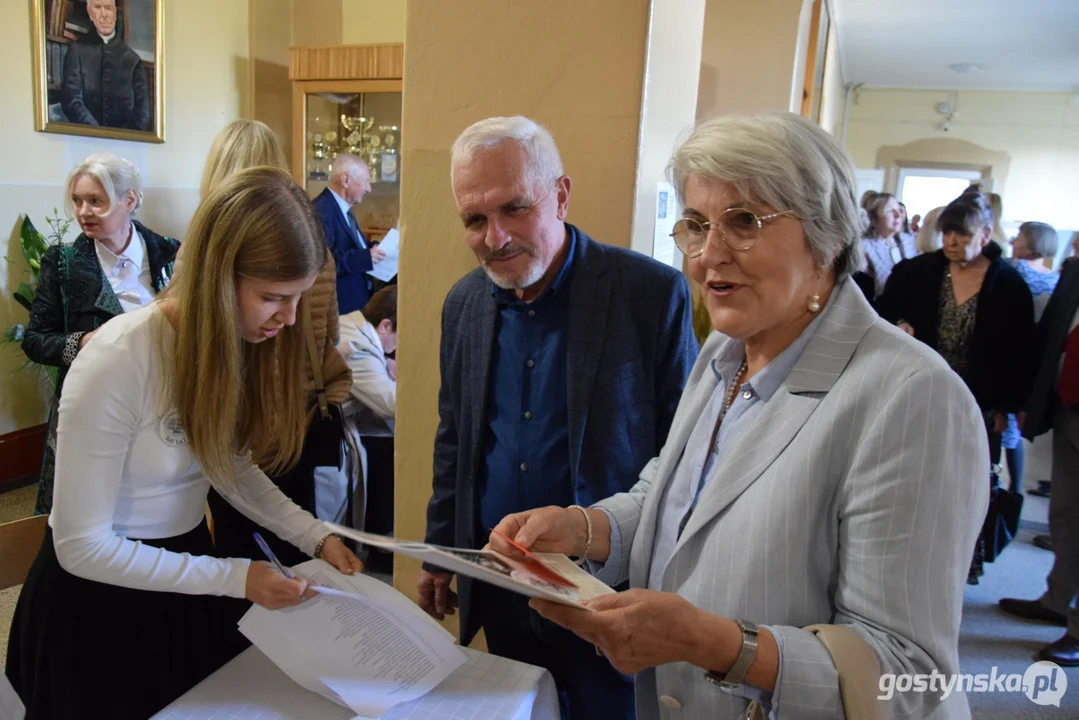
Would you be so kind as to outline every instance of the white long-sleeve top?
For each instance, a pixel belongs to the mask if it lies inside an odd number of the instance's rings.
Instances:
[[[354,418],[361,434],[392,435],[395,423],[396,383],[389,375],[386,355],[376,329],[364,316],[360,310],[340,316],[338,349],[352,371],[352,395],[361,408],[346,408],[346,413]]]
[[[209,481],[191,451],[175,410],[162,396],[163,365],[154,342],[154,332],[162,332],[166,343],[174,341],[174,331],[155,302],[146,307],[118,316],[103,325],[76,358],[66,378],[60,403],[53,508],[49,519],[58,560],[67,571],[84,578],[135,589],[244,597],[249,561],[176,553],[153,547],[129,538],[159,539],[177,536],[193,530],[203,520]],[[216,488],[248,517],[309,553],[328,532],[322,523],[290,501],[248,458],[237,458],[236,488]]]

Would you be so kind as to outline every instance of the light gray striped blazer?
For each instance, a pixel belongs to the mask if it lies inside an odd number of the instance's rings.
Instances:
[[[781,663],[771,718],[843,718],[837,672],[824,646],[802,627],[816,623],[850,624],[878,653],[883,673],[958,673],[958,639],[964,587],[974,544],[987,510],[990,472],[985,424],[967,387],[934,351],[881,320],[849,278],[836,289],[816,332],[785,383],[746,427],[739,427],[726,455],[713,471],[663,576],[662,590],[674,592],[711,613],[770,626],[781,646]],[[617,522],[625,548],[619,579],[639,588],[647,585],[660,498],[718,381],[708,365],[731,339],[716,332],[708,339],[690,376],[665,446],[632,489],[599,503]],[[748,701],[717,689],[697,667],[678,662],[639,673],[636,684],[638,719],[740,718]],[[939,707],[938,697],[898,692],[888,704],[889,716],[927,718]],[[965,698],[952,698],[936,717],[970,717]],[[680,711],[659,703],[661,695],[678,700]]]

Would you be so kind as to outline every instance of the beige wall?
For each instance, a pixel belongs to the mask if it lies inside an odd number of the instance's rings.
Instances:
[[[943,119],[934,108],[941,101],[955,101],[949,92],[892,90],[864,90],[857,93],[852,107],[846,144],[859,168],[876,168],[878,153],[883,146],[896,146],[927,139],[966,141],[992,152],[1006,154],[1010,160],[1006,178],[997,188],[1004,200],[1004,221],[1042,220],[1061,228],[1079,228],[1079,209],[1074,200],[1079,194],[1079,108],[1072,93],[1028,92],[958,92],[958,111],[948,133],[934,127]],[[921,159],[932,161],[938,157],[930,154]]]
[[[798,110],[800,106],[805,57],[801,57],[808,37],[811,0],[706,0],[697,112],[697,118],[702,119],[730,113],[750,113],[768,110]]]
[[[249,23],[252,93],[250,117],[265,123],[272,129],[284,148],[286,158],[291,159],[292,131],[292,86],[288,77],[289,49],[292,44],[292,0],[249,0]]]
[[[11,293],[23,280],[25,267],[18,244],[17,232],[21,214],[27,213],[40,229],[45,227],[44,215],[63,205],[64,182],[69,169],[94,150],[108,150],[132,160],[143,172],[145,203],[138,216],[157,232],[182,237],[197,203],[197,191],[206,150],[221,126],[242,114],[248,93],[248,4],[215,0],[187,0],[165,3],[166,93],[166,143],[161,145],[105,140],[34,132],[31,82],[28,2],[9,2],[5,19],[11,28],[18,28],[0,48],[0,64],[9,70],[0,75],[0,95],[6,99],[0,119],[0,219],[6,241],[2,252],[13,260],[10,264],[0,259],[0,329],[27,319],[27,313],[11,299]],[[0,434],[44,422],[44,396],[30,376],[11,374],[25,359],[17,347],[0,347]]]
[[[821,103],[820,126],[835,137],[841,136],[845,99],[844,85],[840,62],[836,32],[834,23],[831,23],[826,41],[825,64]]]
[[[341,25],[342,43],[347,45],[378,44],[391,44],[404,42],[405,30],[405,0],[342,0],[342,21]]]
[[[399,353],[397,447],[410,449],[396,455],[396,534],[407,539],[424,537],[425,509],[431,490],[433,434],[437,425],[438,357],[441,305],[450,286],[477,263],[464,243],[449,183],[449,148],[456,135],[473,121],[495,115],[526,114],[549,126],[559,144],[567,172],[574,181],[568,218],[605,243],[629,245],[649,4],[648,0],[549,0],[540,3],[511,0],[409,0],[406,17],[401,222],[402,239],[399,310],[401,329]],[[398,557],[394,585],[414,597],[416,566]]]
[[[292,44],[296,46],[331,46],[343,44],[342,18],[343,14],[343,3],[350,0],[292,0]]]

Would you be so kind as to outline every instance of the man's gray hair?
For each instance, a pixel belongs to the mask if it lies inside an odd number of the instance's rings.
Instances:
[[[343,176],[354,177],[357,172],[362,168],[367,170],[367,164],[364,160],[353,154],[346,153],[337,156],[333,163],[329,177],[329,181],[336,182]]]
[[[668,175],[683,206],[688,178],[693,175],[733,185],[746,200],[762,202],[776,211],[790,210],[802,221],[809,247],[822,266],[834,268],[837,282],[857,271],[863,259],[854,167],[850,157],[832,137],[813,123],[789,112],[775,112],[752,116],[732,116],[718,117],[698,124],[684,143],[677,148],[668,166]]]
[[[141,176],[137,167],[128,160],[107,152],[95,152],[88,156],[69,173],[66,184],[66,193],[65,208],[69,216],[75,216],[75,211],[72,199],[75,185],[81,177],[88,176],[98,180],[110,202],[108,214],[116,208],[121,198],[125,197],[128,192],[134,192],[136,200],[133,212],[141,206],[143,198],[141,190]]]
[[[514,143],[524,152],[526,159],[526,172],[533,186],[545,185],[553,182],[563,174],[563,165],[555,142],[549,131],[531,119],[521,116],[508,117],[494,117],[479,121],[465,129],[454,142],[451,151],[451,184],[456,168],[472,159],[477,153],[494,149],[506,143]]]
[[[1058,246],[1058,233],[1054,227],[1046,223],[1033,221],[1020,224],[1019,233],[1027,239],[1031,251],[1036,258],[1055,258]]]

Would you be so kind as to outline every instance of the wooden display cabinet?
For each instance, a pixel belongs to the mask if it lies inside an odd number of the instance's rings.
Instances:
[[[313,198],[327,186],[328,176],[337,155],[351,151],[368,162],[372,176],[372,192],[353,211],[368,240],[377,240],[398,224],[401,168],[400,146],[403,45],[375,45],[370,46],[297,47],[290,50],[289,76],[293,86],[293,125],[292,164],[294,179]]]

